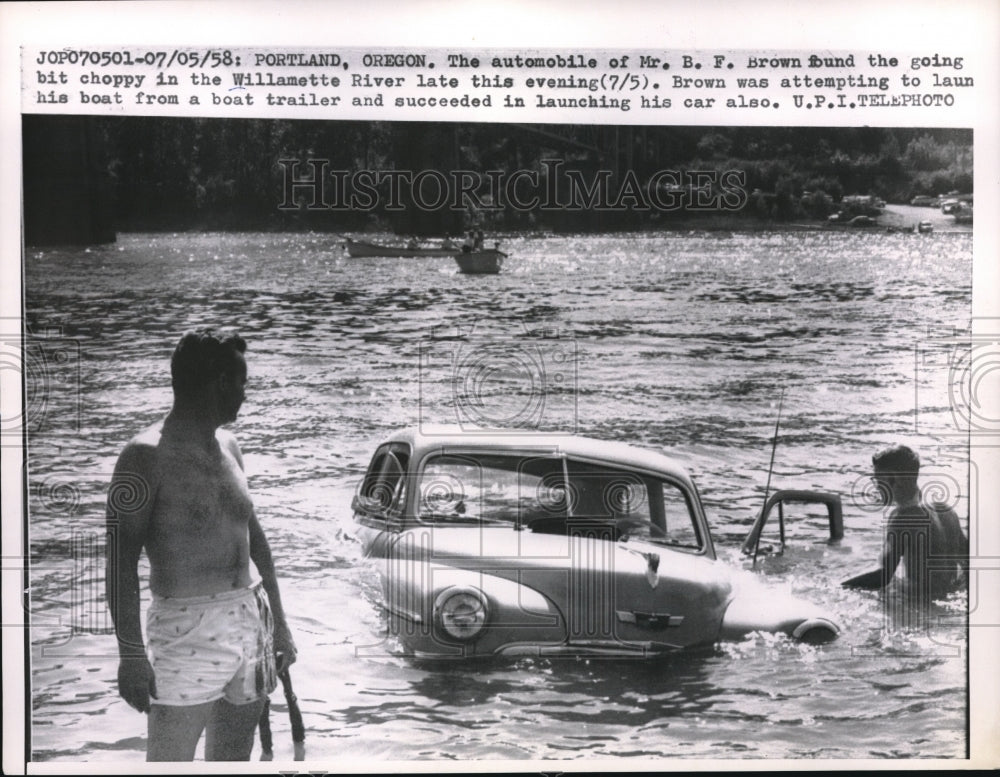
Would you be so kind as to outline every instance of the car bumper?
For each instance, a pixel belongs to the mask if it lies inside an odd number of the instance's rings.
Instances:
[[[794,639],[809,642],[828,642],[836,639],[840,632],[840,628],[830,615],[810,603],[788,594],[753,586],[737,592],[727,608],[720,627],[720,640],[738,640],[754,632],[783,633]]]

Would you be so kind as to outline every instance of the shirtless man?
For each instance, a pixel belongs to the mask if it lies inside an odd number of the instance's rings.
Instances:
[[[918,454],[907,446],[897,444],[873,455],[874,480],[886,505],[894,505],[888,520],[879,569],[846,581],[845,586],[872,589],[886,587],[892,579],[901,559],[904,563],[907,593],[913,603],[928,603],[931,598],[942,596],[964,584],[968,555],[968,541],[953,510],[943,503],[924,504],[917,481],[920,464]]]
[[[206,732],[205,760],[248,760],[264,701],[276,683],[276,675],[296,660],[296,649],[285,620],[269,546],[252,507],[240,449],[233,435],[219,427],[234,421],[246,395],[246,343],[237,335],[221,337],[210,332],[188,332],[181,339],[170,362],[175,403],[167,416],[128,442],[118,460],[109,492],[107,517],[108,543],[107,596],[117,635],[120,658],[118,673],[119,694],[136,710],[148,713],[148,761],[192,761],[201,732]],[[149,560],[152,603],[147,614],[148,651],[144,645],[140,619],[138,560],[144,548]],[[261,581],[251,576],[249,560],[253,561]]]

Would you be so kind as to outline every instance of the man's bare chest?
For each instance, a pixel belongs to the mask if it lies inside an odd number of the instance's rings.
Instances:
[[[232,457],[222,453],[212,456],[184,451],[175,451],[162,458],[159,472],[157,494],[154,510],[154,521],[160,528],[179,527],[196,530],[223,529],[234,526],[245,527],[252,513],[252,505],[245,474]]]

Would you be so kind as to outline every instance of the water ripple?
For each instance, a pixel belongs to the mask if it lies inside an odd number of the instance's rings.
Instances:
[[[27,396],[44,397],[31,416],[31,593],[37,627],[32,634],[33,752],[37,760],[143,759],[145,723],[116,696],[113,639],[85,629],[103,613],[99,557],[108,477],[122,444],[170,408],[169,358],[175,340],[187,327],[236,325],[248,338],[249,398],[234,429],[241,443],[258,513],[271,541],[301,658],[293,672],[307,725],[309,754],[321,760],[672,758],[960,757],[964,753],[965,695],[961,629],[930,638],[890,623],[878,597],[839,588],[838,579],[875,561],[882,538],[879,516],[850,501],[875,449],[902,436],[916,439],[936,473],[966,484],[968,472],[949,411],[949,346],[934,343],[969,325],[971,297],[971,235],[947,235],[928,243],[906,235],[799,232],[503,237],[510,258],[501,276],[462,277],[450,259],[350,259],[328,234],[124,234],[113,247],[32,251],[26,255],[26,319],[41,348]],[[848,534],[840,545],[828,545],[823,516],[804,511],[791,520],[787,553],[762,559],[758,573],[830,607],[846,630],[840,642],[818,648],[758,637],[699,653],[649,662],[524,660],[442,668],[398,658],[384,638],[376,579],[351,532],[350,498],[376,443],[392,429],[424,422],[461,422],[455,392],[464,359],[518,355],[548,391],[545,412],[556,427],[671,452],[693,472],[704,497],[722,559],[746,566],[737,549],[764,497],[780,396],[784,401],[770,487],[811,487],[843,494]],[[502,409],[528,395],[510,381],[488,386],[482,398]],[[285,715],[274,714],[275,742],[290,742]],[[962,603],[943,603],[938,613],[945,624],[961,612]],[[967,515],[968,495],[960,495],[958,512]]]

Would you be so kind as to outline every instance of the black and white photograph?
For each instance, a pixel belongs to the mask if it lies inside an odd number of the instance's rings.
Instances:
[[[967,115],[844,112],[803,86],[816,108],[798,124],[767,122],[763,96],[740,122],[731,76],[714,87],[684,46],[663,46],[663,60],[630,49],[441,45],[436,57],[355,42],[339,33],[333,55],[257,40],[226,48],[147,46],[157,82],[122,64],[122,44],[84,66],[67,42],[25,41],[13,131],[20,205],[4,202],[4,246],[20,245],[19,259],[4,255],[4,286],[18,285],[19,308],[4,307],[4,403],[4,482],[4,559],[5,628],[4,771],[96,773],[241,761],[234,771],[566,771],[776,768],[956,768],[996,765],[996,668],[984,665],[995,617],[997,319],[990,286],[995,270],[996,141]],[[876,54],[866,45],[703,48],[706,72],[733,59],[756,80],[796,79],[879,106],[880,78],[935,78],[935,94],[990,93],[976,47],[911,48],[897,39]],[[189,88],[211,97],[203,109],[155,104],[190,55]],[[403,110],[422,99],[419,121],[381,113],[383,100]],[[340,118],[315,117],[353,94],[358,108]],[[480,121],[449,114],[492,100]],[[8,671],[20,677],[23,693],[7,694]],[[588,57],[623,71],[606,79]],[[59,111],[60,94],[87,104]],[[669,102],[691,101],[677,122]]]

